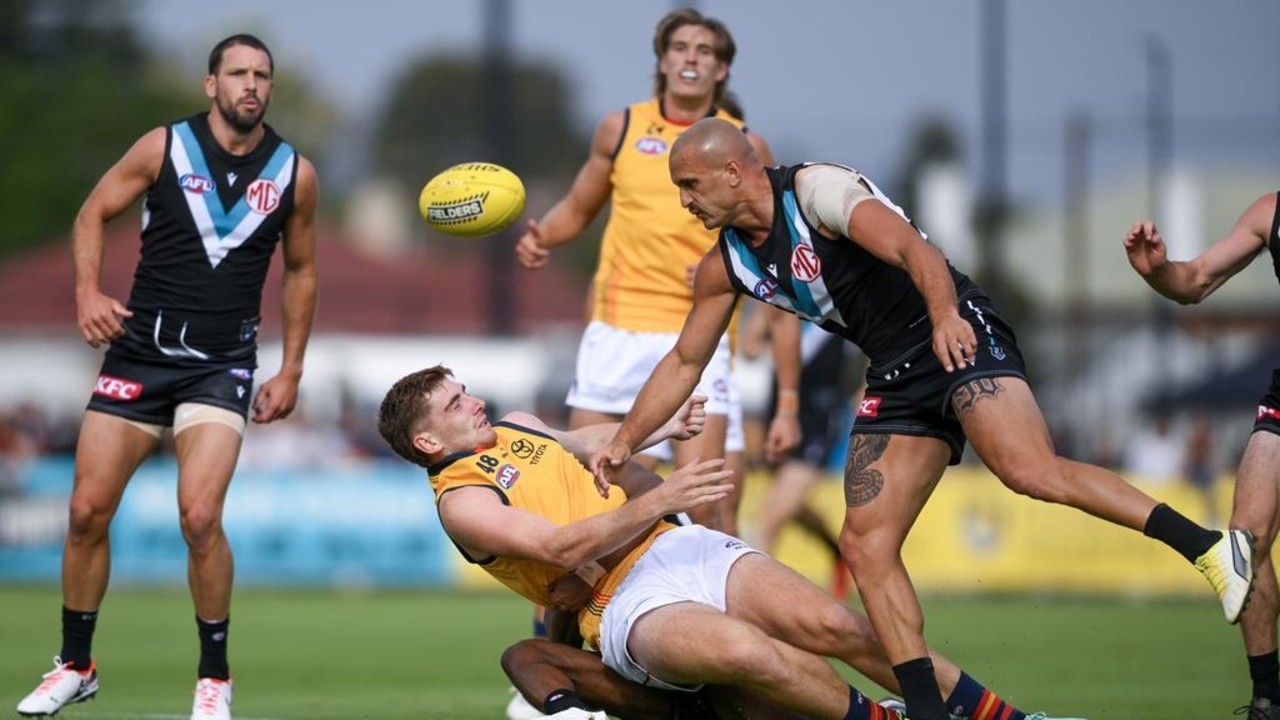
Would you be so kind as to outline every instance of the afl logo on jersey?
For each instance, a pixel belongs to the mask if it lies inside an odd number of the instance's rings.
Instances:
[[[510,490],[518,480],[520,476],[520,471],[511,464],[505,464],[496,471],[495,482],[505,490]]]
[[[821,263],[815,251],[809,245],[799,245],[793,249],[790,265],[793,277],[800,281],[808,283],[818,278],[821,273]]]
[[[653,137],[643,137],[636,141],[635,147],[639,152],[643,154],[656,156],[665,154],[668,150],[668,146],[666,142],[659,138]]]
[[[197,194],[204,194],[214,191],[214,186],[212,180],[202,175],[192,173],[188,173],[180,177],[179,184],[185,191]]]
[[[767,301],[776,295],[779,286],[776,281],[767,278],[759,281],[756,285],[753,291],[754,295],[759,298]]]
[[[246,190],[245,197],[247,203],[254,212],[265,215],[271,213],[279,206],[281,198],[281,191],[278,185],[272,180],[260,178],[251,183]]]

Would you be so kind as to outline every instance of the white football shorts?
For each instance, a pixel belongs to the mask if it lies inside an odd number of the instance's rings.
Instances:
[[[641,389],[658,363],[674,345],[679,333],[647,333],[622,330],[593,320],[584,331],[577,356],[575,378],[566,399],[567,406],[603,413],[625,415],[631,408]],[[729,410],[731,388],[730,367],[730,351],[727,337],[722,338],[695,391],[707,397],[706,410],[708,414],[725,415]]]
[[[600,631],[600,649],[604,663],[627,679],[640,684],[669,690],[696,691],[696,687],[674,685],[653,677],[628,654],[627,641],[634,623],[647,612],[671,604],[690,601],[705,604],[724,613],[727,582],[732,566],[744,555],[760,552],[735,537],[696,524],[678,527],[660,535],[640,558],[618,587],[602,615]]]

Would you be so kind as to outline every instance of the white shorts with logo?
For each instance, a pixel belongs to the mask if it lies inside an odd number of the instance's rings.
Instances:
[[[635,621],[648,612],[667,605],[683,602],[697,602],[725,612],[728,575],[735,562],[744,555],[760,552],[734,537],[696,524],[678,527],[659,536],[623,580],[606,607],[601,620],[600,649],[604,664],[628,679],[639,684],[671,690],[694,691],[695,687],[673,685],[653,677],[628,654],[627,640]]]
[[[622,330],[599,321],[591,321],[584,331],[577,356],[575,377],[566,399],[567,406],[603,413],[624,415],[629,412],[638,394],[658,363],[674,346],[679,333],[653,333]],[[727,337],[722,337],[695,390],[708,398],[705,408],[708,414],[728,415],[726,448],[731,451],[744,449],[740,399],[731,374],[731,354]],[[664,443],[644,451],[665,460],[671,460],[670,446]]]

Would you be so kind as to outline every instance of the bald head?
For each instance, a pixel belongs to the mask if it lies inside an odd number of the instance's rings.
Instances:
[[[768,192],[768,183],[761,163],[746,135],[740,127],[722,119],[706,118],[694,124],[677,138],[670,153],[669,168],[672,181],[680,190],[681,204],[709,229],[731,224],[741,215],[754,189],[762,186]]]
[[[719,167],[732,159],[745,167],[761,164],[742,129],[736,125],[720,118],[704,118],[694,124],[677,138],[671,151],[670,160],[673,166],[682,155],[688,153],[690,158],[697,158],[699,163]]]

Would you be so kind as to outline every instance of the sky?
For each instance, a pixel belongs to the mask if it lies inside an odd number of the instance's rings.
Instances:
[[[1280,66],[1280,1],[1228,0],[1216,3],[1188,0],[1007,0],[1008,186],[1016,199],[1033,201],[1061,196],[1065,122],[1070,113],[1085,113],[1094,120],[1096,145],[1091,157],[1096,174],[1141,170],[1146,157],[1144,119],[1148,90],[1148,48],[1154,43],[1168,51],[1172,73],[1173,153],[1175,163],[1241,163],[1280,168],[1280,96],[1275,75]],[[739,46],[730,85],[744,101],[750,126],[769,141],[780,161],[833,160],[858,167],[884,186],[896,176],[912,130],[922,116],[945,117],[960,132],[970,174],[978,182],[981,174],[980,0],[769,0],[702,0],[693,6],[727,23]],[[138,21],[151,40],[199,75],[209,47],[224,35],[247,29],[263,36],[281,63],[297,68],[336,102],[348,127],[367,127],[392,80],[412,56],[430,51],[468,53],[482,43],[481,0],[363,0],[359,3],[235,0],[206,3],[136,0]],[[549,61],[563,69],[573,87],[573,120],[585,137],[606,112],[648,97],[653,63],[650,45],[654,24],[674,3],[663,0],[512,0],[514,52],[520,57]]]

